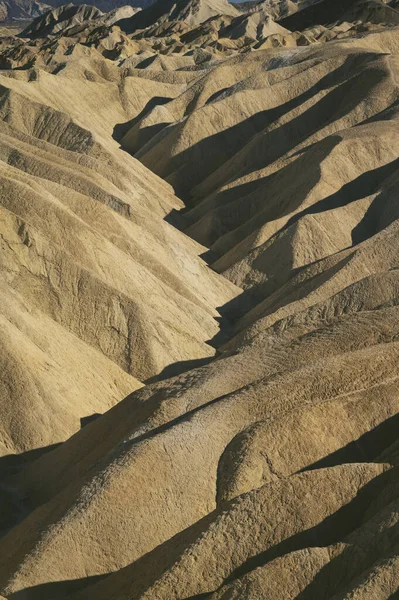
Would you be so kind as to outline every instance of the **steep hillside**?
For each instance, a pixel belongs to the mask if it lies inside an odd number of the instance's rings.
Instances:
[[[0,0],[0,21],[6,21],[6,22],[22,20],[31,20],[41,15],[45,14],[50,10],[64,5],[64,0],[49,0],[45,2],[38,2],[35,0]],[[118,9],[127,5],[137,10],[150,6],[155,0],[95,0],[92,5],[105,12],[109,12]],[[86,0],[76,0],[74,4],[80,6],[86,4]]]
[[[0,296],[0,532],[0,593],[10,600],[393,600],[399,593],[398,544],[399,486],[398,391],[399,325],[399,29],[395,2],[263,2],[238,8],[211,0],[164,2],[132,15],[130,9],[105,13],[93,7],[66,5],[36,19],[20,36],[0,39]]]
[[[3,451],[19,452],[61,441],[78,429],[81,417],[104,411],[139,384],[129,376],[142,381],[157,374],[172,363],[212,356],[215,351],[206,342],[218,332],[217,308],[237,294],[235,287],[213,273],[199,257],[205,249],[171,227],[163,220],[170,212],[183,206],[170,187],[120,150],[111,137],[114,126],[139,114],[151,94],[175,93],[169,85],[150,83],[141,86],[141,94],[135,91],[137,78],[121,79],[117,70],[113,82],[99,77],[97,84],[75,74],[60,76],[39,72],[34,79],[31,71],[2,77],[0,163],[3,193],[1,200],[1,274],[3,282],[5,316],[2,361],[4,415],[13,407],[8,417],[3,419],[2,447]],[[99,369],[99,363],[107,365],[102,371],[106,393],[87,380]],[[83,353],[88,367],[76,363],[76,353]],[[58,342],[63,356],[58,358],[52,347]],[[67,381],[73,379],[73,384],[60,382],[59,370]],[[81,382],[77,376],[76,365],[82,374]],[[28,368],[22,368],[29,353]],[[21,416],[15,424],[15,409]]]

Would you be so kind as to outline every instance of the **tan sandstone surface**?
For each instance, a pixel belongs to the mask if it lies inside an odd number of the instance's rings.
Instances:
[[[160,1],[149,9],[106,13],[88,6],[58,8],[35,21],[20,35],[0,39],[0,408],[0,592],[9,600],[393,600],[399,593],[398,363],[399,355],[399,24],[397,3],[359,0],[348,2],[246,2],[237,7],[221,0]]]

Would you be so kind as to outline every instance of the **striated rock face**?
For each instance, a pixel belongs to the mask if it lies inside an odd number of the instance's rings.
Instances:
[[[111,137],[116,123],[128,121],[147,105],[149,87],[158,95],[178,92],[167,85],[145,81],[138,92],[135,77],[122,78],[117,68],[110,64],[109,79],[97,76],[97,83],[77,74],[58,76],[39,71],[3,75],[1,97],[1,267],[4,326],[2,361],[3,395],[2,452],[20,452],[62,441],[79,428],[81,417],[104,411],[147,378],[155,375],[172,363],[213,356],[214,350],[206,342],[218,332],[217,308],[237,294],[237,287],[211,271],[198,256],[206,250],[167,224],[164,219],[170,212],[183,206],[170,187],[121,150]],[[84,58],[73,64],[107,70],[107,64],[98,53],[99,59]],[[98,369],[104,376],[105,393],[91,379]],[[16,424],[14,410],[17,405],[19,417]],[[77,358],[80,353],[84,356],[85,365]]]
[[[50,5],[44,2],[38,2],[34,0],[2,0],[0,3],[0,20],[3,21],[18,20],[23,19],[29,20],[38,16],[48,11],[50,7]]]
[[[59,32],[65,32],[70,28],[90,20],[97,20],[104,14],[94,7],[89,5],[76,6],[72,4],[67,4],[53,10],[48,11],[45,15],[34,20],[34,22],[23,31],[23,36],[29,38],[46,37],[44,36],[53,35]]]
[[[21,36],[25,38],[33,39],[49,37],[53,37],[60,33],[63,36],[73,35],[77,32],[82,33],[98,28],[106,26],[110,27],[122,19],[130,18],[139,10],[127,5],[113,10],[105,14],[93,6],[89,5],[78,5],[68,4],[48,11],[42,16],[37,18],[21,32]]]
[[[105,13],[95,7],[66,5],[37,18],[21,35],[0,38],[0,592],[7,600],[393,600],[399,592],[398,364],[399,352],[399,29],[395,2],[263,2],[238,8],[211,0],[177,1],[134,13],[131,6]]]
[[[39,2],[35,0],[0,0],[0,21],[5,21],[8,23],[13,20],[17,26],[19,20],[23,22],[29,21],[47,13],[53,8],[64,7],[63,0],[49,0],[45,2]],[[96,0],[93,4],[98,9],[107,12],[124,8],[126,4],[126,0]],[[155,1],[153,0],[130,0],[128,6],[134,9],[133,12],[149,6]],[[75,5],[82,6],[86,5],[85,0],[76,0]],[[132,14],[126,14],[118,18],[130,17]]]
[[[178,21],[183,22],[190,26],[196,26],[212,17],[221,15],[238,16],[240,12],[225,0],[169,0],[163,1],[159,0],[147,8],[131,20],[130,27],[132,31],[136,29],[143,29],[156,23],[160,23],[168,21]]]

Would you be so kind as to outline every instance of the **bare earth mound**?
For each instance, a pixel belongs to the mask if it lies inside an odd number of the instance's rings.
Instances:
[[[237,7],[220,0],[161,1],[137,13],[128,7],[104,13],[94,7],[66,5],[38,18],[20,35],[0,39],[0,331],[0,592],[9,600],[392,600],[399,595],[399,390],[398,386],[399,332],[399,15],[397,3],[359,0],[348,2],[246,2]]]

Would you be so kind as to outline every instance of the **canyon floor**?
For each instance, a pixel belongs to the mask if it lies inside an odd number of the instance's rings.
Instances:
[[[106,13],[92,6],[65,5],[40,16],[18,35],[2,29],[0,43],[0,597],[13,600],[395,600],[399,592],[399,3],[374,0],[268,0],[233,5],[224,0],[160,0],[145,10],[122,7]]]

